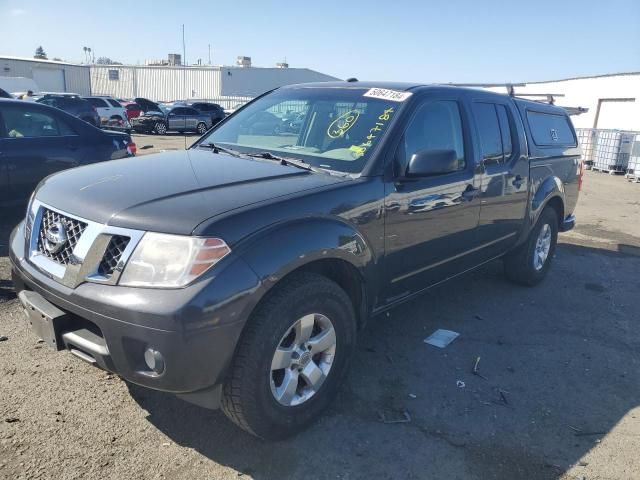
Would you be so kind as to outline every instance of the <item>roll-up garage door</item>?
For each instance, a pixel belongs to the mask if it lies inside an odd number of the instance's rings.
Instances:
[[[64,73],[62,69],[46,68],[33,68],[33,79],[40,89],[40,91],[47,92],[65,92],[65,84]]]

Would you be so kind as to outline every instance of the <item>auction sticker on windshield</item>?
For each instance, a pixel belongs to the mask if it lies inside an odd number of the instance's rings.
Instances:
[[[410,92],[398,91],[394,90],[378,88],[370,88],[363,96],[367,97],[383,99],[398,102],[403,102],[413,94]]]

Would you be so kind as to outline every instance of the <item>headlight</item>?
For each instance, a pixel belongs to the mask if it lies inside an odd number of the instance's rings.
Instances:
[[[203,238],[186,236],[163,234],[148,232],[143,237],[130,258],[119,281],[119,285],[162,288],[179,288],[187,285],[230,253],[230,249],[223,240],[215,238]]]
[[[33,201],[35,197],[35,189],[30,197],[27,207],[25,219],[25,226],[24,231],[25,239],[28,240],[31,238],[31,234],[35,217],[34,213],[32,211]]]

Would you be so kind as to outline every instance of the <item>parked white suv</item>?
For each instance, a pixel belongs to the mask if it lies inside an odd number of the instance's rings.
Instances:
[[[111,97],[105,96],[93,96],[89,97],[83,97],[95,107],[101,121],[101,126],[108,126],[126,128],[130,128],[125,108],[118,101]]]

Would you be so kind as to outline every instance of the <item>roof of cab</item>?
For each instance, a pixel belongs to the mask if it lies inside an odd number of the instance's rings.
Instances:
[[[486,90],[475,88],[471,88],[445,84],[431,84],[402,82],[380,81],[332,81],[330,82],[318,82],[295,84],[282,87],[282,89],[295,88],[378,88],[402,91],[419,90],[463,90],[469,92],[475,92],[483,95],[503,97],[507,95]]]
[[[462,90],[472,95],[477,95],[486,98],[499,98],[503,99],[507,97],[529,109],[536,109],[544,111],[566,114],[566,111],[561,107],[545,103],[518,97],[510,97],[509,94],[496,92],[479,88],[474,88],[445,84],[429,84],[402,82],[380,81],[359,81],[342,81],[318,82],[295,84],[282,87],[282,89],[299,88],[378,88],[402,91],[449,90]]]
[[[282,88],[350,88],[380,88],[405,91],[421,86],[421,84],[402,82],[394,82],[386,81],[382,82],[368,81],[331,81],[327,82],[315,82],[290,85]]]

